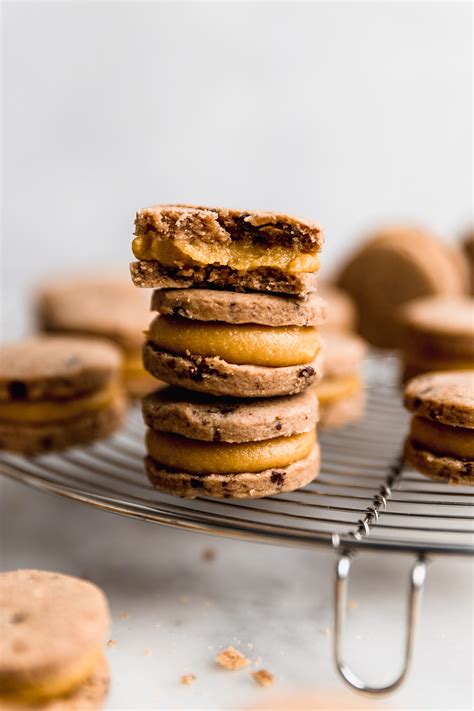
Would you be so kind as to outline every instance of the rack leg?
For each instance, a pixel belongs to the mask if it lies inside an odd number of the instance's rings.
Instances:
[[[339,558],[336,568],[335,599],[335,621],[334,652],[337,669],[346,683],[359,691],[375,695],[387,694],[396,690],[404,681],[409,670],[412,658],[416,627],[420,615],[422,591],[426,575],[426,561],[422,556],[417,559],[411,571],[409,591],[405,653],[402,669],[397,678],[391,683],[385,686],[373,687],[366,684],[357,677],[345,663],[343,657],[344,638],[346,614],[348,581],[351,563],[350,554],[346,553]]]

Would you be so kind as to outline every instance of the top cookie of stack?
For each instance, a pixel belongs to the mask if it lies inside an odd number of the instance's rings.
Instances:
[[[139,261],[131,265],[132,279],[137,286],[155,287],[151,308],[160,312],[150,326],[144,350],[144,366],[156,377],[174,385],[212,394],[242,397],[266,397],[297,393],[318,379],[320,372],[320,345],[316,329],[325,319],[325,304],[315,293],[320,250],[323,242],[322,231],[318,226],[283,214],[172,205],[146,208],[138,211],[133,251]]]

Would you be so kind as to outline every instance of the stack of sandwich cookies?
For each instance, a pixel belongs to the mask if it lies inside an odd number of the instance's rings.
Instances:
[[[120,352],[110,343],[103,341],[62,336],[42,336],[0,347],[0,448],[25,454],[36,454],[61,449],[78,444],[84,444],[109,435],[121,425],[125,409],[125,399],[120,378],[121,360]]]
[[[144,337],[144,332],[150,323],[149,300],[140,290],[134,289],[129,280],[119,275],[108,274],[95,277],[80,275],[58,280],[50,280],[37,292],[36,307],[38,326],[44,332],[99,337],[112,341],[121,349],[123,358],[122,371],[127,393],[133,398],[141,397],[156,387],[154,380],[143,368],[141,353]]]
[[[403,352],[404,368],[404,381],[420,373],[442,370],[457,370],[474,369],[474,299],[466,296],[458,297],[434,297],[416,300],[405,306],[400,313],[400,320],[404,328]]]
[[[324,331],[324,376],[321,382],[316,385],[315,390],[319,400],[320,422],[320,427],[338,427],[358,419],[363,415],[365,403],[361,366],[367,351],[366,343],[359,336],[330,329]]]
[[[208,496],[218,498],[256,498],[296,489],[310,482],[319,470],[319,447],[316,437],[316,425],[318,417],[317,401],[310,389],[293,396],[254,399],[218,398],[175,388],[165,388],[147,396],[142,403],[144,420],[148,427],[146,442],[148,453],[145,464],[148,475],[153,485],[165,492],[185,497]]]
[[[76,578],[46,571],[20,570],[0,574],[0,612],[2,620],[2,633],[0,637],[0,708],[6,711],[96,711],[103,706],[109,684],[109,672],[104,653],[104,646],[109,626],[109,615],[107,602],[101,590],[92,583]]]
[[[405,391],[405,405],[413,414],[410,431],[406,441],[405,450],[407,460],[418,470],[433,479],[445,481],[452,484],[474,485],[474,371],[428,373],[416,377],[407,384]]]
[[[321,377],[321,347],[317,330],[325,318],[325,303],[314,293],[323,233],[318,226],[281,214],[180,206],[155,206],[138,212],[133,250],[138,261],[130,266],[135,285],[153,287],[152,309],[159,313],[149,327],[143,352],[145,368],[157,378],[175,386],[203,394],[204,400],[196,400],[196,395],[158,394],[144,400],[144,417],[150,427],[146,441],[148,452],[146,467],[151,480],[160,489],[183,496],[254,497],[295,489],[313,479],[318,472],[319,452],[315,437],[315,393],[298,396]],[[195,412],[193,426],[183,430],[175,423],[183,423],[183,412]],[[262,419],[262,428],[255,426],[256,412]],[[301,417],[312,424],[301,429]]]

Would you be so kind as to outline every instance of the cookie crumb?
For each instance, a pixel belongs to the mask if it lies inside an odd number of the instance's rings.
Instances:
[[[150,656],[151,654],[151,650],[147,647],[145,647],[144,652],[144,656]]]
[[[348,603],[349,610],[350,609],[356,609],[358,606],[358,604],[356,600],[352,599],[350,599]]]
[[[208,547],[203,550],[202,555],[202,559],[209,562],[215,560],[216,556],[216,551],[213,547]]]
[[[187,675],[182,675],[180,678],[180,683],[183,685],[189,685],[193,683],[196,679],[196,678],[195,674],[185,674]]]
[[[107,647],[112,648],[116,646],[117,645],[117,641],[113,639],[110,639],[107,643]]]
[[[260,665],[262,661],[262,657],[260,656],[255,659],[254,664],[255,666],[259,666]]]
[[[250,660],[245,657],[240,651],[231,646],[221,651],[216,657],[216,661],[219,665],[228,670],[238,670],[250,664]]]
[[[247,647],[248,649],[252,649],[254,648],[254,644],[249,642],[248,644],[247,642]]]
[[[265,669],[261,669],[250,674],[258,684],[262,686],[268,686],[272,685],[274,680],[274,676],[270,672]]]
[[[119,614],[119,619],[124,620],[128,619],[129,617],[129,613],[126,611],[124,611]]]

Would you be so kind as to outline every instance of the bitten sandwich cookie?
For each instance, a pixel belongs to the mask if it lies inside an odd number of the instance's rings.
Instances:
[[[314,387],[319,401],[321,427],[335,427],[343,425],[360,418],[364,412],[365,400],[361,370],[362,363],[367,351],[366,343],[358,336],[348,333],[326,330],[323,337],[324,345],[324,376],[321,382]]]
[[[404,376],[405,380],[420,373],[441,370],[457,370],[474,369],[474,298],[461,297],[435,297],[416,300],[405,306],[400,313],[400,320],[403,325],[403,346]]]
[[[313,295],[305,301],[283,296],[193,289],[187,293],[183,290],[172,290],[153,294],[152,306],[161,312],[150,325],[143,353],[145,367],[154,376],[171,384],[215,395],[242,397],[269,397],[300,392],[318,379],[321,371],[320,345],[316,326],[323,322],[325,315],[324,301]]]
[[[97,276],[77,276],[66,279],[48,281],[37,293],[36,304],[37,317],[39,328],[45,332],[100,337],[110,340],[119,346],[123,355],[122,369],[126,390],[131,397],[140,397],[156,387],[156,383],[144,369],[142,363],[141,351],[144,338],[144,333],[152,318],[149,308],[149,296],[131,285],[129,279],[116,275],[105,275]]]
[[[135,237],[132,248],[137,261],[131,265],[132,279],[137,286],[159,288],[217,287],[228,290],[278,292],[300,295],[315,291],[316,275],[319,268],[319,254],[323,242],[322,229],[315,224],[279,213],[247,211],[180,205],[157,205],[139,210],[135,224]]]
[[[42,336],[0,347],[0,448],[27,454],[34,454],[60,449],[106,437],[121,425],[125,409],[125,401],[120,380],[121,356],[115,346],[104,341],[57,336]]]
[[[467,275],[458,253],[429,234],[418,229],[401,227],[382,230],[369,239],[349,260],[342,268],[336,284],[353,298],[357,306],[359,318],[358,331],[369,343],[382,348],[399,348],[402,341],[402,331],[398,313],[399,307],[410,301],[424,296],[439,295],[459,295],[465,293],[467,286]]]
[[[319,448],[315,431],[318,415],[317,400],[310,390],[291,397],[251,400],[212,397],[173,388],[167,388],[146,396],[143,402],[144,419],[149,428],[146,437],[147,455],[145,465],[150,481],[157,488],[167,493],[190,498],[205,496],[220,498],[256,498],[294,490],[312,481],[319,472]]]
[[[405,405],[413,414],[409,436],[407,437],[405,449],[407,459],[417,470],[434,479],[445,481],[452,484],[474,484],[474,371],[459,371],[447,373],[429,373],[416,377],[407,384],[405,391]]]
[[[95,711],[103,707],[109,684],[109,673],[104,654],[104,645],[109,626],[109,615],[107,602],[101,590],[90,582],[62,574],[35,570],[20,570],[0,574],[0,612],[2,620],[2,633],[0,637],[0,708],[6,711]]]

